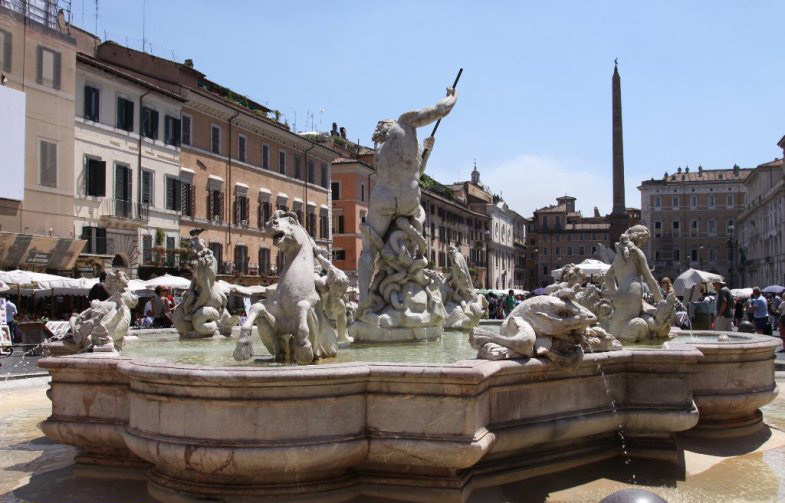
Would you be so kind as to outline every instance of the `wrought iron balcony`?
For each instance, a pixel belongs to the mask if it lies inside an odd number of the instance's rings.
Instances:
[[[149,205],[119,199],[107,198],[102,201],[100,209],[101,219],[111,222],[120,222],[129,223],[133,225],[140,225],[147,222],[149,218]]]

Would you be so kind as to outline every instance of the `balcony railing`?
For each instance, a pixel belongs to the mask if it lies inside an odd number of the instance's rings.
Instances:
[[[132,220],[140,222],[146,222],[149,218],[149,205],[137,203],[125,200],[108,198],[102,201],[100,210],[102,218],[118,219],[125,220]]]
[[[152,249],[147,249],[143,251],[142,262],[143,260],[143,265],[150,266],[176,268],[180,268],[181,255],[177,250],[162,248],[156,248]]]

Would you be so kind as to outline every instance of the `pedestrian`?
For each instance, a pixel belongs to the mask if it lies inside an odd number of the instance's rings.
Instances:
[[[741,297],[735,298],[734,309],[734,324],[738,327],[742,321],[744,314],[744,302]]]
[[[733,297],[725,282],[717,280],[712,284],[717,293],[716,300],[716,310],[715,329],[721,331],[732,331],[733,327],[732,323],[733,317]]]
[[[101,272],[99,276],[99,282],[94,285],[91,288],[88,295],[88,302],[92,302],[93,300],[106,301],[110,296],[105,287],[104,283],[106,279],[106,272]]]
[[[751,309],[754,322],[753,321],[756,333],[764,334],[768,325],[768,319],[769,315],[768,308],[768,304],[763,296],[762,296],[760,288],[756,286],[753,288],[753,292],[751,300]]]
[[[155,294],[151,300],[151,304],[154,321],[154,327],[159,328],[167,328],[171,326],[171,322],[168,316],[169,310],[168,301],[165,296],[165,292],[159,285],[155,289]]]
[[[489,292],[488,296],[488,300],[489,308],[488,306],[489,315],[489,319],[497,319],[497,306],[498,302],[495,294]]]
[[[514,309],[515,305],[515,299],[514,290],[510,289],[507,296],[505,296],[503,305],[504,309],[504,318]]]
[[[666,298],[668,294],[672,291],[672,283],[669,277],[664,277],[661,281],[661,286],[660,290],[663,297],[664,298]]]
[[[779,334],[783,344],[783,349],[781,349],[777,352],[785,352],[785,291],[782,292],[780,299],[780,304],[778,309],[778,313],[780,316],[779,330]]]
[[[771,324],[773,330],[779,328],[781,320],[780,308],[781,306],[782,300],[779,295],[773,294],[770,302]]]
[[[4,297],[0,297],[0,312],[5,312],[6,324],[8,325],[12,340],[12,343],[17,343],[21,342],[21,338],[17,333],[17,325],[15,319],[18,313],[17,308],[14,303]]]

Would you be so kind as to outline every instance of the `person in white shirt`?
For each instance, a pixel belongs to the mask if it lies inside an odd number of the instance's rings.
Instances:
[[[0,308],[0,312],[5,311],[5,321],[9,327],[13,342],[20,342],[17,335],[15,317],[18,313],[17,309],[14,303],[9,300],[5,299],[4,297],[0,297],[0,304],[3,304]]]

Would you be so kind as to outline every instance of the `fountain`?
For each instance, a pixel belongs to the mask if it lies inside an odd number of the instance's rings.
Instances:
[[[419,196],[408,207],[396,206],[383,213],[389,233],[378,230],[378,213],[370,212],[365,239],[362,300],[350,332],[356,342],[337,352],[337,335],[326,318],[340,304],[324,300],[334,281],[338,291],[344,283],[291,213],[276,212],[267,227],[277,246],[298,257],[283,272],[274,296],[253,306],[233,354],[246,365],[192,365],[169,359],[133,356],[133,346],[125,353],[87,353],[40,360],[39,365],[51,373],[52,414],[40,427],[51,440],[80,447],[79,463],[145,470],[150,494],[162,501],[346,501],[358,495],[388,497],[406,501],[463,501],[472,490],[571,469],[618,456],[621,430],[625,457],[680,463],[677,435],[714,436],[746,435],[764,427],[759,409],[777,395],[773,366],[777,341],[760,335],[707,333],[673,338],[660,347],[621,347],[618,340],[662,339],[662,316],[671,303],[666,298],[647,308],[640,299],[640,281],[649,282],[646,260],[639,248],[646,234],[635,226],[623,235],[604,289],[581,288],[579,279],[567,277],[548,294],[519,304],[500,327],[473,328],[471,335],[441,334],[444,321],[456,306],[469,319],[460,328],[472,327],[475,299],[465,296],[460,261],[455,259],[448,286],[454,293],[445,296],[440,276],[426,268],[418,252],[422,227],[415,207]],[[374,138],[384,143],[378,155],[391,155],[390,139],[400,135],[416,150],[414,128],[450,111],[455,98],[452,88],[440,105],[381,123]],[[407,350],[424,351],[422,340],[436,337],[461,349],[442,361],[418,363],[398,356]],[[254,325],[272,359],[283,363],[251,364]],[[363,358],[363,341],[406,341],[381,345],[371,361]],[[384,203],[387,179],[380,174],[373,209]],[[215,343],[220,352],[228,351],[222,340],[183,341],[183,345]],[[282,362],[311,363],[321,358],[319,365],[286,365]],[[314,275],[315,266],[328,274]]]

